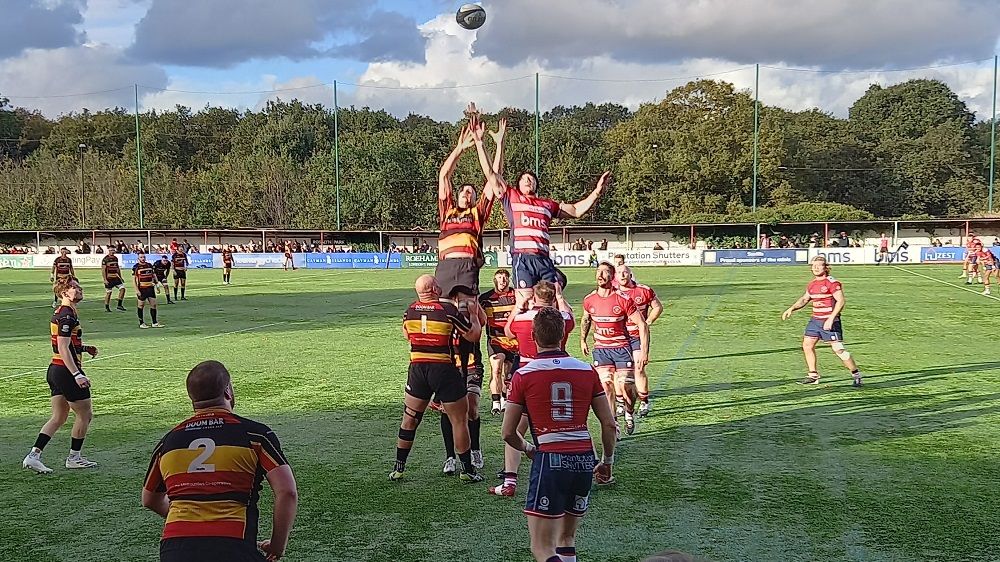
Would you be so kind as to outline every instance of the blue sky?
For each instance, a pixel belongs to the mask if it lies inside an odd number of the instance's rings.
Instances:
[[[452,16],[461,2],[438,0],[163,0],[8,0],[0,20],[0,93],[15,105],[36,108],[48,114],[133,104],[131,84],[141,84],[141,108],[169,108],[178,103],[197,108],[209,104],[254,109],[273,97],[298,97],[311,103],[331,103],[333,79],[340,81],[341,104],[381,107],[401,116],[411,112],[457,120],[466,102],[475,100],[488,111],[507,106],[532,108],[535,72],[540,73],[542,107],[609,101],[633,107],[662,98],[666,92],[697,76],[728,80],[740,88],[753,88],[753,64],[762,63],[760,93],[763,102],[793,109],[819,108],[840,115],[874,82],[885,85],[916,77],[938,78],[948,83],[981,118],[990,107],[993,81],[992,62],[1000,33],[1000,10],[989,0],[924,0],[915,11],[910,0],[796,0],[546,0],[484,0],[488,23],[475,33],[459,28]],[[500,84],[469,88],[460,86],[495,82]],[[935,67],[906,73],[897,69]],[[85,97],[66,94],[96,92]]]

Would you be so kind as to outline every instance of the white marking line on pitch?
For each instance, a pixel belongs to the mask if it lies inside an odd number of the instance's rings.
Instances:
[[[371,303],[363,305],[357,306],[356,309],[360,309],[365,308],[398,302],[399,301],[404,300],[408,297],[402,297],[394,299],[376,303]]]
[[[200,339],[208,339],[250,331],[255,330],[286,323],[285,321],[279,321],[281,322],[276,322],[242,329],[238,330],[205,336]]]
[[[123,353],[101,356],[83,362],[85,366],[97,361],[124,356],[133,354],[130,352]],[[0,377],[0,380],[5,380],[28,375],[30,374],[42,372],[47,370],[47,366],[45,369],[34,369],[24,372]]]
[[[51,308],[52,306],[50,303],[45,305],[36,305],[13,308],[5,309],[0,309],[0,313],[4,313],[28,309],[43,308],[47,308],[45,307]]]
[[[1000,301],[999,297],[991,295],[983,295],[981,291],[980,291],[945,281],[929,276],[901,267],[893,265],[892,267],[898,270],[903,271],[922,278],[933,281],[978,295],[979,296],[983,296],[995,300]]]

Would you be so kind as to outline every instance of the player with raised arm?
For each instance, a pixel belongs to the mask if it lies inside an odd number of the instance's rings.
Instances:
[[[53,284],[53,290],[54,294],[52,306],[56,308],[60,303],[59,295],[55,293],[55,289],[59,281],[76,277],[74,267],[67,248],[60,248],[60,255],[54,259],[50,275],[50,280]]]
[[[539,311],[548,308],[556,308],[564,319],[563,336],[559,349],[565,351],[566,342],[575,325],[572,308],[563,296],[559,284],[542,280],[533,287],[533,295],[530,309],[509,315],[504,329],[507,336],[516,340],[519,347],[519,368],[538,356],[537,347],[533,332],[533,322]],[[496,475],[504,480],[501,484],[487,489],[491,495],[510,497],[515,495],[521,458],[521,453],[509,446],[505,446],[503,470]],[[525,417],[517,427],[518,432],[522,435],[527,431],[528,421]]]
[[[624,397],[626,434],[632,435],[635,430],[634,408],[637,395],[634,370],[644,368],[648,360],[649,340],[649,328],[644,317],[632,301],[613,288],[614,266],[606,261],[598,266],[596,274],[597,288],[584,298],[580,340],[581,350],[584,355],[589,355],[588,336],[593,325],[594,329],[593,361],[605,389],[610,409],[614,411],[616,394],[620,393]],[[639,350],[633,352],[627,325],[630,321],[638,327]]]
[[[812,303],[812,316],[805,330],[802,346],[808,371],[807,376],[800,384],[812,385],[819,384],[820,376],[817,367],[816,345],[820,340],[831,343],[831,347],[834,352],[852,374],[854,387],[862,387],[862,375],[850,353],[846,349],[843,342],[843,331],[840,314],[846,303],[841,283],[830,275],[830,268],[825,257],[820,255],[811,260],[810,266],[814,279],[808,284],[805,294],[782,313],[782,320],[788,320],[794,312]]]
[[[422,275],[416,281],[415,290],[419,298],[407,308],[403,320],[403,331],[410,344],[410,362],[404,397],[404,410],[398,436],[395,465],[388,478],[393,481],[403,478],[407,459],[412,448],[417,428],[432,397],[439,399],[450,418],[456,446],[463,469],[460,478],[467,482],[481,482],[483,478],[472,465],[470,439],[467,420],[468,406],[466,382],[455,364],[454,338],[456,334],[471,342],[479,341],[482,327],[479,321],[478,306],[474,301],[468,303],[470,318],[463,316],[452,302],[441,299],[441,288],[432,275]]]
[[[527,516],[532,554],[537,562],[576,562],[576,534],[580,519],[587,513],[593,478],[604,484],[613,482],[612,469],[614,462],[616,422],[604,394],[604,389],[594,369],[584,362],[571,357],[559,347],[565,338],[563,317],[556,309],[544,308],[537,311],[533,321],[533,338],[537,345],[538,357],[517,370],[513,376],[502,428],[503,440],[516,451],[525,453],[532,459],[530,483],[524,511]],[[588,419],[591,409],[601,423],[602,461],[597,464],[591,436],[588,429]],[[524,413],[529,421],[534,443],[526,442],[517,430]]]
[[[189,260],[184,248],[181,247],[172,255],[171,260],[173,269],[174,283],[173,293],[174,297],[174,301],[178,301],[178,289],[180,289],[180,300],[186,300],[185,291],[186,293],[186,275],[189,263]]]
[[[472,130],[481,166],[487,179],[486,189],[500,197],[511,231],[511,255],[513,262],[513,279],[518,301],[518,310],[531,298],[533,285],[542,280],[557,282],[559,278],[554,262],[550,258],[550,238],[549,229],[552,220],[556,218],[580,218],[594,206],[611,179],[611,172],[604,172],[600,177],[596,186],[587,197],[575,203],[563,203],[537,196],[538,178],[534,172],[525,171],[520,174],[516,186],[507,185],[495,166],[490,166],[490,160],[483,144],[481,127],[473,127]]]
[[[174,304],[175,301],[171,300],[169,282],[169,274],[172,266],[172,262],[167,255],[162,255],[160,260],[154,261],[152,265],[154,270],[155,280],[154,284],[157,293],[162,288],[167,300],[167,304]]]
[[[513,368],[519,363],[517,340],[506,335],[505,328],[508,317],[512,315],[516,300],[516,295],[510,284],[510,272],[505,269],[498,269],[493,278],[494,289],[480,295],[479,302],[487,317],[488,342],[487,346],[491,368],[490,390],[492,401],[492,415],[497,416],[504,409],[505,387]]]
[[[616,276],[618,291],[633,302],[645,320],[650,327],[662,314],[663,306],[653,289],[645,285],[640,284],[635,281],[630,267],[623,265],[616,267]],[[633,357],[636,364],[636,387],[639,404],[638,415],[644,418],[648,413],[650,408],[649,401],[649,382],[645,363],[640,368],[637,358]],[[634,355],[641,351],[639,327],[630,320],[627,325],[631,347]],[[624,396],[616,396],[616,417],[624,414]],[[621,407],[621,414],[618,413],[618,407]]]
[[[234,265],[234,258],[231,249],[227,246],[222,250],[223,272],[223,280],[224,284],[229,285],[231,284],[231,271]]]
[[[147,303],[150,307],[150,313],[153,327],[163,327],[157,320],[157,305],[155,288],[156,277],[153,265],[146,261],[144,253],[140,251],[137,255],[138,261],[132,268],[133,280],[137,298],[137,315],[139,319],[139,328],[144,329],[150,327],[144,321],[144,309]]]
[[[187,392],[195,413],[167,433],[156,446],[145,478],[141,496],[142,505],[165,519],[159,550],[160,562],[227,562],[276,561],[283,557],[297,509],[298,495],[294,476],[275,433],[266,425],[234,414],[235,396],[229,371],[218,361],[203,361],[190,371],[186,380]],[[260,514],[258,506],[259,492],[266,479],[274,496],[270,539],[257,542]]]
[[[103,279],[106,293],[104,301],[106,312],[111,312],[110,305],[111,296],[114,290],[118,289],[117,304],[117,311],[126,311],[123,302],[126,290],[124,280],[121,273],[121,267],[113,246],[108,246],[107,254],[102,260],[101,266]]]
[[[98,464],[81,456],[82,446],[92,419],[92,409],[90,381],[82,370],[82,353],[86,352],[94,357],[98,352],[96,347],[83,344],[77,306],[83,299],[83,289],[75,278],[59,278],[53,290],[60,303],[50,319],[50,338],[52,354],[46,377],[51,393],[51,417],[42,427],[32,448],[22,462],[22,467],[40,473],[49,473],[53,471],[41,462],[42,451],[59,428],[64,425],[71,409],[75,417],[71,432],[70,453],[65,462],[66,469],[94,468]]]

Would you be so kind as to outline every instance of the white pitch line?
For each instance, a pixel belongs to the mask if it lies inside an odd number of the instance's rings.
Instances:
[[[892,267],[898,270],[903,271],[922,278],[940,283],[948,286],[966,291],[977,295],[982,296],[995,300],[1000,301],[999,297],[991,295],[983,295],[981,291],[973,289],[945,281],[929,276],[901,267],[893,265]]]
[[[41,369],[34,369],[20,373],[0,377],[0,380],[5,380],[19,377],[46,371],[48,367]],[[103,360],[132,354],[132,352],[123,353],[101,356],[82,362],[86,365]]]
[[[43,305],[36,305],[13,308],[5,309],[0,309],[0,313],[4,313],[28,309],[41,308],[50,308],[53,306],[50,304]]]
[[[286,323],[285,321],[281,321],[277,322],[271,323],[266,324],[242,329],[233,331],[220,333],[202,337],[201,339],[208,339],[250,331]]]
[[[360,309],[392,303],[404,300],[408,297],[401,297],[394,299],[376,303],[371,303],[363,305],[357,306],[356,309]]]

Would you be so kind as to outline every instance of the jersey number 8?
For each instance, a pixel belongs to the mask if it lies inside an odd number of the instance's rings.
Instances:
[[[570,383],[562,382],[551,383],[551,416],[554,421],[571,421],[573,417],[572,386]]]

